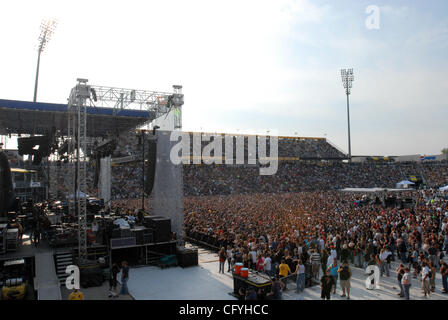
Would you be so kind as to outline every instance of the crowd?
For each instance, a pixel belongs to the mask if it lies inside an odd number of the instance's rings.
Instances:
[[[438,187],[448,184],[448,162],[424,163],[420,165],[416,163],[388,163],[378,164],[366,162],[349,164],[345,163],[330,162],[280,161],[276,175],[261,176],[257,165],[198,165],[192,164],[183,166],[184,196],[218,195],[297,192],[327,190],[336,190],[349,187],[368,188],[376,187],[385,188],[394,188],[397,182],[407,178],[411,175],[423,176],[429,186]],[[142,168],[140,162],[132,162],[119,165],[112,166],[112,199],[136,199],[142,197]],[[94,167],[88,166],[88,184],[90,194],[96,194],[96,190],[93,186]]]
[[[345,154],[329,143],[326,139],[320,138],[281,137],[278,137],[278,157],[296,157],[304,159],[345,159]],[[118,144],[113,154],[113,157],[122,157],[134,155],[140,156],[142,151],[142,140],[138,133],[131,130],[120,135],[117,140]],[[249,139],[247,135],[233,135],[233,141],[232,145],[233,155],[236,155],[237,140],[243,141],[243,148],[247,159]],[[214,140],[214,135],[220,135],[222,138],[222,154],[225,154],[225,140],[223,134],[209,134],[203,133],[201,137],[201,150],[212,141]],[[193,154],[193,134],[199,134],[190,132],[190,154]],[[268,136],[266,142],[268,152],[270,147],[270,140]]]
[[[314,139],[312,138],[279,138],[278,148],[279,156],[282,157],[295,157],[313,159],[317,158],[320,159],[341,159],[346,158],[344,154],[332,145],[325,139],[319,138]]]
[[[232,264],[240,261],[246,267],[265,272],[271,276],[278,275],[282,280],[291,274],[295,274],[299,283],[300,266],[308,262],[314,265],[313,271],[314,275],[322,268],[322,275],[327,273],[333,280],[323,279],[331,285],[332,292],[336,292],[338,275],[342,281],[340,285],[346,295],[349,284],[340,276],[341,268],[350,265],[365,268],[369,265],[378,265],[382,275],[390,276],[390,261],[400,261],[403,265],[399,275],[400,295],[408,299],[409,291],[408,282],[411,272],[413,277],[420,277],[425,295],[430,295],[435,289],[435,272],[442,272],[443,286],[442,292],[447,293],[447,267],[441,259],[448,248],[448,197],[435,190],[405,192],[399,195],[404,198],[413,197],[416,206],[408,208],[394,207],[385,208],[379,201],[360,201],[362,197],[354,193],[346,193],[335,191],[322,191],[295,193],[194,197],[185,198],[185,222],[186,234],[190,237],[205,241],[225,250],[225,257]],[[300,293],[302,284],[297,286]],[[328,289],[328,284],[321,287]]]

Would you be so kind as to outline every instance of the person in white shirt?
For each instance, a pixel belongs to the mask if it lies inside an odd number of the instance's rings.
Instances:
[[[332,265],[334,259],[337,259],[337,252],[335,248],[333,247],[332,246],[330,253],[331,259],[332,257],[331,262]]]
[[[320,244],[319,250],[321,250],[325,248],[325,240],[324,242],[323,238],[320,238],[319,242]]]
[[[250,254],[252,262],[252,269],[256,269],[257,255],[257,253],[254,247],[250,252]]]
[[[229,244],[227,247],[227,248],[226,252],[228,264],[228,271],[226,272],[231,272],[232,266],[232,261],[233,257],[232,250]]]
[[[405,270],[405,272],[401,280],[401,283],[404,289],[404,296],[406,300],[409,300],[409,295],[411,284],[411,279],[409,274],[410,270],[410,269],[406,267]]]
[[[430,296],[431,291],[430,284],[431,273],[426,261],[422,263],[423,267],[423,268],[421,272],[422,278],[422,288],[424,291],[424,297]]]
[[[391,254],[387,247],[383,249],[382,249],[379,256],[380,262],[380,274],[382,277],[385,272],[387,277],[391,276],[390,275],[389,268],[388,258]]]
[[[264,269],[265,273],[269,275],[271,277],[273,277],[272,266],[272,261],[269,255],[265,258],[264,263]]]

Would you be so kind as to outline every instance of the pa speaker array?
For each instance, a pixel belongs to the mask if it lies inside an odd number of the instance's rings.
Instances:
[[[156,167],[157,151],[157,140],[155,139],[150,139],[148,142],[149,151],[148,154],[148,160],[149,164],[147,168],[145,168],[146,172],[146,177],[145,181],[144,190],[147,195],[150,195],[153,189],[154,184]]]

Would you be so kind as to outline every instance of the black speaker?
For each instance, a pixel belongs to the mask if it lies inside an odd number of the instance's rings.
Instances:
[[[154,231],[154,240],[156,243],[163,242],[167,242],[171,240],[171,220],[167,218],[157,218],[152,220],[152,228]]]
[[[148,160],[149,164],[145,169],[146,178],[145,181],[144,190],[147,195],[150,195],[153,189],[154,183],[156,166],[157,152],[157,141],[154,136],[153,139],[152,137],[148,142],[149,151],[148,154]]]
[[[154,226],[153,220],[156,219],[160,218],[164,218],[165,217],[154,215],[150,215],[148,216],[144,216],[143,218],[143,222],[142,224],[147,228],[153,228]]]
[[[131,237],[135,237],[136,239],[136,243],[137,245],[141,245],[144,244],[144,229],[139,228],[141,229],[131,229]]]
[[[11,171],[8,158],[4,152],[0,152],[0,217],[5,217],[8,211],[13,205],[15,200],[15,196],[13,188],[12,178]]]
[[[92,267],[90,268],[80,268],[80,283],[83,288],[96,287],[97,287],[101,286],[104,281],[104,278],[102,269],[98,267]]]
[[[143,244],[147,244],[154,243],[154,232],[152,228],[145,228],[143,232]]]
[[[111,237],[112,239],[117,238],[121,238],[121,231],[118,227],[118,229],[113,229],[111,233]]]
[[[182,248],[178,248],[177,253],[177,257],[179,265],[183,268],[191,266],[195,266],[198,265],[198,251],[196,250]]]

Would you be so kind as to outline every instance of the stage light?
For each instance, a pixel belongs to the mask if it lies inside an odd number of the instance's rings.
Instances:
[[[97,102],[97,97],[96,92],[94,88],[91,88],[91,93],[94,101]]]

